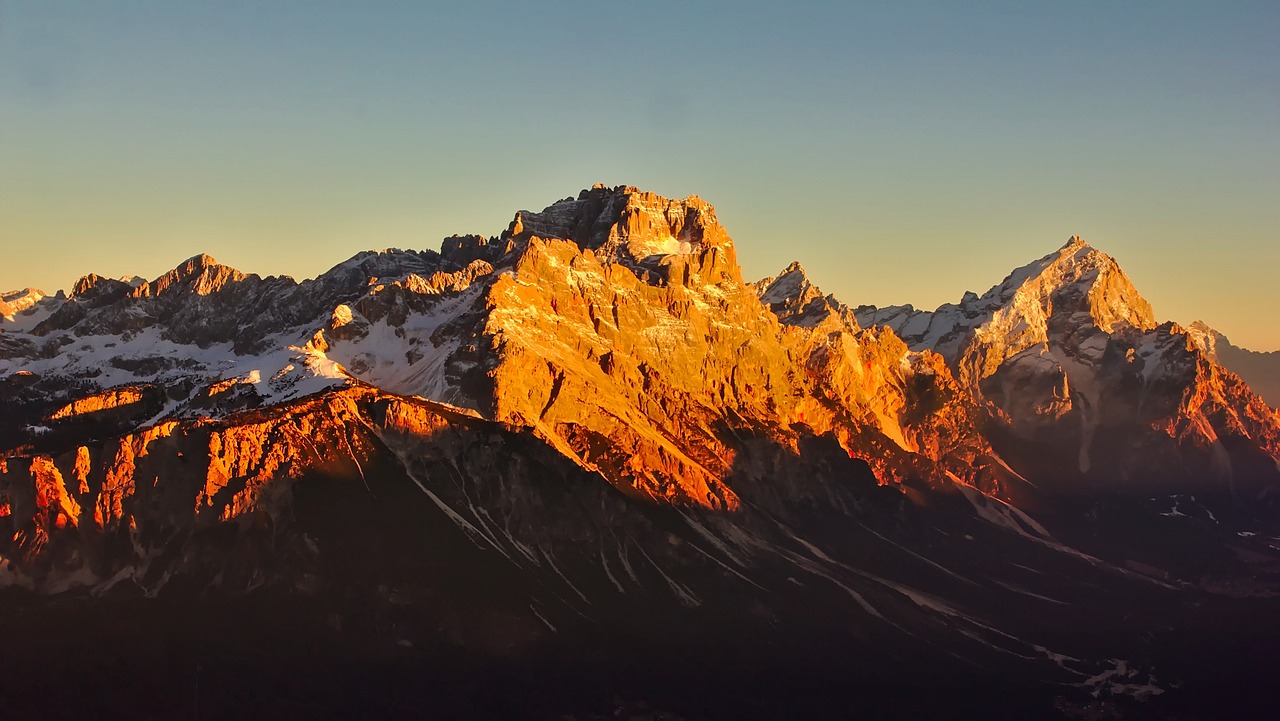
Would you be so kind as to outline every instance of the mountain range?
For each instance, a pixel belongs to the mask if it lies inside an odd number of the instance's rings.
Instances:
[[[535,212],[520,211],[499,235],[447,237],[439,250],[362,252],[310,281],[243,273],[200,254],[152,281],[87,276],[54,297],[29,289],[0,296],[0,629],[20,650],[0,666],[13,709],[78,708],[70,698],[107,698],[134,716],[231,715],[250,698],[268,715],[535,717],[680,714],[691,718],[948,716],[974,703],[994,716],[1192,718],[1201,713],[1271,708],[1280,572],[1280,416],[1274,407],[1280,359],[1239,349],[1204,324],[1161,323],[1113,258],[1075,237],[988,290],[936,308],[849,306],[814,286],[799,263],[756,283],[744,280],[732,239],[703,199],[670,200],[629,186],[597,186]],[[47,678],[30,659],[60,659],[73,682]],[[290,693],[269,694],[287,675]]]

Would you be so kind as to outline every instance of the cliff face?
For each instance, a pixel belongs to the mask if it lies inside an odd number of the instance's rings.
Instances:
[[[677,203],[629,188],[595,189],[536,214],[522,212],[495,246],[516,248],[510,273],[501,273],[485,291],[484,359],[493,396],[478,407],[498,420],[528,427],[623,490],[666,501],[733,510],[740,502],[727,482],[734,474],[743,436],[761,437],[794,450],[806,436],[831,437],[852,457],[868,462],[883,482],[949,483],[952,476],[972,481],[996,479],[988,448],[975,430],[970,409],[935,356],[910,353],[891,333],[862,334],[848,309],[833,306],[825,319],[786,313],[787,278],[755,287],[743,283],[732,242],[706,203],[694,197]],[[757,299],[757,291],[779,298],[778,308],[767,307]]]
[[[1232,344],[1227,337],[1200,321],[1191,323],[1187,330],[1193,342],[1211,360],[1238,375],[1261,397],[1274,409],[1280,408],[1280,351],[1262,352],[1249,350]]]
[[[135,582],[151,594],[160,590],[174,574],[192,573],[209,583],[205,569],[225,562],[227,574],[244,576],[224,582],[245,589],[264,566],[263,555],[283,554],[303,572],[307,555],[299,537],[276,538],[270,531],[289,514],[292,483],[303,474],[354,474],[371,451],[370,435],[354,422],[356,394],[337,392],[273,414],[237,416],[234,422],[195,419],[165,421],[106,440],[82,439],[83,445],[9,455],[0,461],[0,491],[8,527],[0,544],[0,553],[20,570],[23,582],[45,590],[58,590],[69,584]],[[239,527],[250,540],[238,560],[201,557],[198,543],[187,547],[187,541],[228,524]],[[271,548],[273,540],[282,540],[282,547]]]
[[[869,463],[882,483],[967,484],[1005,494],[1032,475],[1052,476],[1062,484],[1142,486],[1164,476],[1172,486],[1257,490],[1275,480],[1264,459],[1277,457],[1275,416],[1262,411],[1249,390],[1174,326],[1161,326],[1114,260],[1074,238],[1062,249],[1018,270],[985,294],[926,313],[908,307],[851,309],[814,287],[797,263],[778,277],[744,284],[733,243],[710,205],[696,197],[674,201],[630,187],[596,187],[537,212],[520,211],[500,236],[447,238],[440,251],[362,253],[314,280],[260,279],[197,256],[149,284],[85,276],[68,297],[35,298],[9,321],[2,338],[7,448],[94,433],[107,435],[168,420],[210,417],[292,401],[359,381],[388,392],[418,396],[474,410],[487,418],[529,429],[578,464],[637,497],[730,510],[740,502],[730,483],[746,435],[795,449],[808,436],[832,438],[848,456]]]
[[[730,512],[741,511],[744,490],[757,506],[785,516],[797,501],[849,508],[853,493],[832,477],[816,483],[782,460],[808,449],[818,462],[846,469],[847,482],[951,484],[953,477],[975,482],[986,476],[986,452],[940,363],[927,354],[912,354],[889,333],[864,334],[845,308],[818,326],[795,325],[760,303],[741,276],[732,242],[709,205],[695,197],[676,202],[630,188],[595,188],[536,213],[523,212],[497,237],[456,236],[445,241],[441,254],[394,251],[359,255],[315,280],[258,279],[198,256],[151,283],[127,283],[87,275],[68,298],[42,306],[10,333],[32,349],[9,360],[14,432],[5,435],[9,514],[17,535],[8,554],[23,561],[27,578],[63,577],[83,566],[101,581],[162,552],[142,544],[112,563],[84,551],[55,554],[49,538],[82,532],[98,537],[197,532],[205,525],[287,517],[295,478],[376,461],[409,468],[413,463],[374,438],[390,433],[369,409],[373,395],[410,395],[460,409],[535,439],[571,467],[640,502]],[[149,515],[149,500],[163,487],[163,515]],[[65,548],[96,548],[86,537]]]
[[[865,455],[882,478],[903,480],[904,475],[882,460],[896,453],[912,453],[921,478],[960,480],[996,492],[1014,479],[981,434],[976,406],[956,381],[940,356],[932,351],[913,352],[891,329],[884,327],[860,328],[853,311],[812,284],[799,263],[792,264],[780,275],[754,284],[761,301],[778,317],[800,349],[798,353],[808,390],[839,416],[859,428],[875,430],[891,444],[878,443],[876,452]]]
[[[721,643],[742,623],[779,639],[967,654],[999,667],[1028,665],[1039,680],[1151,694],[1145,672],[1115,666],[1118,649],[1107,637],[1062,655],[1073,642],[1054,628],[1105,627],[1116,607],[1183,584],[1207,588],[1220,568],[1247,576],[1267,554],[1249,504],[1262,506],[1277,481],[1280,423],[1272,409],[1180,327],[1158,321],[1113,260],[1076,239],[990,290],[936,310],[850,308],[814,286],[798,263],[759,283],[744,283],[732,240],[702,199],[670,200],[626,186],[593,188],[537,212],[521,211],[497,237],[452,236],[436,251],[363,252],[315,279],[259,278],[197,256],[150,283],[85,276],[67,297],[30,294],[0,328],[0,585],[125,597],[271,590],[293,597],[354,599],[439,642],[495,653],[531,648],[583,627],[669,629],[675,617],[692,639]],[[1207,550],[1169,555],[1152,539],[1187,539],[1159,523],[1203,511],[1206,525],[1189,531]],[[1095,602],[1094,588],[1115,589],[1115,599]]]

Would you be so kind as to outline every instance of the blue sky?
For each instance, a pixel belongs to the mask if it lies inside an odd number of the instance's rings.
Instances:
[[[769,275],[798,258],[821,286],[849,303],[936,305],[998,282],[1007,271],[1057,248],[1076,232],[1118,259],[1164,319],[1205,320],[1251,348],[1280,349],[1280,283],[1280,42],[1280,3],[551,3],[525,4],[76,2],[0,2],[0,287],[67,287],[83,273],[154,275],[201,251],[247,271],[312,276],[366,247],[434,247],[451,232],[497,233],[517,208],[537,209],[597,182],[634,184],[669,196],[700,195],[716,205],[750,277]]]

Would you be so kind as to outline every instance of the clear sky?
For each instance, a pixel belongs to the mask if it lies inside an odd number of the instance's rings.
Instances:
[[[82,273],[155,276],[199,251],[249,272],[311,277],[364,248],[436,246],[454,232],[498,233],[518,208],[539,209],[596,182],[637,185],[669,196],[700,195],[716,205],[750,278],[771,275],[798,258],[822,287],[848,303],[937,305],[997,283],[1009,270],[1056,249],[1074,233],[1115,256],[1163,319],[1207,321],[1247,348],[1280,347],[1280,2],[1044,2],[634,3],[66,2],[0,0],[0,288],[67,287]]]

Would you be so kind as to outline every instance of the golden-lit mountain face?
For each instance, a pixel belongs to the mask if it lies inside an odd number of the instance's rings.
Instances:
[[[1183,328],[1171,323],[1158,324],[1150,308],[1113,259],[1074,237],[1058,251],[1016,271],[981,297],[972,295],[928,313],[909,307],[859,308],[856,316],[864,323],[880,323],[901,333],[912,348],[938,350],[991,420],[987,434],[1021,474],[1064,489],[1183,490],[1259,492],[1274,483],[1271,471],[1280,455],[1275,414],[1237,376],[1217,364]]]
[[[212,419],[233,425],[242,413],[306,402],[351,387],[448,403],[533,435],[628,495],[659,502],[726,510],[738,508],[745,439],[762,438],[794,452],[805,437],[827,438],[871,467],[881,483],[968,484],[1008,497],[1032,475],[1079,487],[1083,479],[1121,489],[1159,475],[1172,486],[1258,488],[1275,480],[1263,460],[1280,456],[1276,415],[1172,325],[1161,326],[1114,260],[1078,239],[1014,274],[986,294],[930,313],[901,308],[852,310],[812,285],[797,262],[778,277],[745,284],[732,241],[709,204],[696,197],[675,201],[629,187],[596,187],[535,213],[522,210],[500,236],[447,238],[440,253],[392,251],[357,256],[311,282],[246,275],[200,255],[150,283],[85,276],[69,298],[36,298],[4,328],[4,391],[11,413],[4,437],[10,466],[41,456],[40,450]]]
[[[1064,664],[1040,615],[1004,617],[1020,598],[1073,598],[1070,584],[1124,588],[1135,599],[1189,582],[1213,563],[1247,576],[1252,557],[1162,556],[1116,528],[1202,513],[1214,520],[1269,498],[1280,482],[1280,418],[1194,334],[1157,319],[1114,260],[1076,238],[987,291],[937,309],[850,307],[814,286],[798,262],[760,282],[744,282],[732,239],[706,201],[669,199],[628,187],[595,187],[536,212],[523,211],[496,237],[452,236],[436,251],[363,252],[312,280],[247,275],[199,255],[152,282],[85,276],[69,294],[6,293],[0,344],[0,587],[155,596],[206,588],[241,594],[263,587],[319,599],[378,591],[380,603],[427,609],[439,642],[500,655],[534,647],[607,607],[630,619],[700,609],[783,628],[810,623],[813,606],[853,623],[852,644],[887,633],[1022,661],[1044,678],[1090,690],[1116,652],[1091,648]],[[1063,629],[1096,622],[1095,606],[1065,601],[1051,608]],[[1159,684],[1127,670],[1126,694],[1150,694]],[[1099,516],[1098,498],[1127,510]]]

